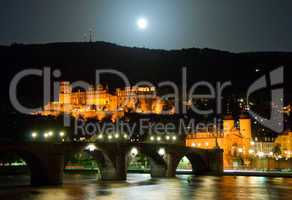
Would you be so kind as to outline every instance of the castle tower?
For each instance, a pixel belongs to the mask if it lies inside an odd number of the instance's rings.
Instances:
[[[70,83],[71,82],[65,81],[64,81],[60,83],[59,94],[59,103],[62,104],[71,104],[71,95],[72,89]]]
[[[235,125],[233,124],[235,124],[234,119],[232,115],[228,115],[224,117],[223,122],[223,127],[224,133],[227,133],[233,130],[234,130]]]
[[[89,105],[94,105],[95,103],[95,88],[92,86],[90,86],[86,92],[86,104]]]

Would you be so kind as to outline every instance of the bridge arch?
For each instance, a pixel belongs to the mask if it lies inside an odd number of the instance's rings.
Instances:
[[[7,153],[16,155],[22,159],[23,159],[27,166],[29,170],[30,180],[31,185],[41,185],[46,184],[48,179],[49,179],[48,174],[47,174],[43,172],[47,171],[47,166],[46,164],[38,154],[30,151],[25,150],[9,149],[10,150],[0,151],[0,155],[5,153],[6,155]]]
[[[92,143],[80,143],[77,145],[68,145],[65,152],[65,166],[67,163],[66,164],[67,157],[68,157],[82,152],[89,156],[96,162],[98,170],[98,174],[96,175],[99,175],[98,179],[107,180],[122,180],[122,178],[119,178],[116,172],[119,168],[119,166],[116,166],[116,162],[115,161],[116,157],[115,150],[115,145],[109,146],[111,145]],[[91,145],[90,149],[89,145]]]
[[[64,170],[70,171],[71,169],[75,170],[82,169],[89,169],[94,173],[96,173],[96,176],[97,180],[101,179],[101,167],[103,160],[101,156],[97,156],[99,152],[95,151],[92,152],[88,150],[82,149],[78,150],[80,151],[69,152],[65,152],[64,155]]]
[[[167,169],[167,165],[162,155],[159,155],[158,151],[154,148],[149,149],[138,145],[139,146],[134,146],[130,147],[127,151],[127,166],[130,164],[129,159],[131,159],[131,150],[134,148],[136,148],[139,154],[142,155],[141,154],[145,156],[148,160],[150,165],[150,173],[152,177],[164,177]]]
[[[179,170],[186,171],[192,171],[192,165],[188,158],[185,156],[184,157],[183,156],[181,160],[180,160],[176,169],[176,172],[181,171]]]
[[[185,155],[181,158],[181,160],[184,156],[185,157],[190,161],[192,168],[192,172],[195,174],[202,174],[207,172],[208,170],[208,163],[204,157],[197,153],[189,153]]]

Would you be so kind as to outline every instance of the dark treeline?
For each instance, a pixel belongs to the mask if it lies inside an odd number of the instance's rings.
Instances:
[[[168,80],[174,82],[181,87],[182,67],[187,67],[188,90],[192,84],[202,80],[210,81],[214,86],[217,81],[232,81],[232,87],[225,90],[223,96],[229,98],[233,96],[244,96],[246,92],[246,88],[259,77],[280,66],[285,66],[285,104],[291,102],[292,91],[291,87],[292,83],[290,77],[292,74],[292,53],[270,52],[246,53],[235,53],[211,49],[200,49],[196,48],[175,50],[157,50],[142,48],[126,47],[104,42],[95,42],[93,43],[59,43],[26,45],[20,44],[14,44],[10,46],[0,46],[0,62],[1,70],[0,77],[2,89],[0,112],[5,116],[9,113],[15,113],[9,102],[9,97],[8,92],[10,81],[16,73],[24,69],[33,68],[41,69],[45,66],[49,66],[53,69],[61,69],[62,76],[55,81],[67,80],[71,81],[84,80],[94,84],[96,69],[115,69],[124,73],[133,84],[139,81],[144,80],[152,82],[155,84]],[[41,78],[31,76],[24,79],[18,87],[18,97],[25,105],[33,107],[42,105],[42,94],[43,90]],[[109,86],[110,90],[114,91],[114,88],[123,86],[122,81],[115,76],[105,76],[102,80],[103,84]],[[261,102],[269,99],[267,95],[260,94],[257,99]]]

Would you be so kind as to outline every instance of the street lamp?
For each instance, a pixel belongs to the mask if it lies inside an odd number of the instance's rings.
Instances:
[[[138,153],[138,149],[134,147],[132,148],[130,153],[132,157],[135,157]]]
[[[49,131],[48,134],[49,137],[53,136],[53,132],[51,131]]]
[[[64,137],[65,135],[65,134],[62,130],[59,134],[60,137]]]
[[[32,138],[34,139],[39,135],[35,132],[33,132],[31,135]]]
[[[160,156],[164,156],[165,154],[165,149],[164,148],[160,148],[158,151],[158,153]]]
[[[94,144],[91,144],[87,145],[85,149],[90,151],[91,152],[95,151],[97,148]]]
[[[46,140],[49,136],[48,133],[44,133],[44,135],[43,135]]]

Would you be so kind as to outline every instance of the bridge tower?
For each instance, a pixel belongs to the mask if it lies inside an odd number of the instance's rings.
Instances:
[[[235,125],[234,119],[232,115],[228,115],[224,117],[223,122],[223,126],[224,134],[225,134],[233,130],[234,130],[235,127],[234,123]]]

